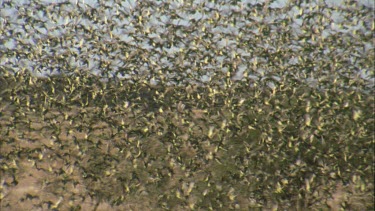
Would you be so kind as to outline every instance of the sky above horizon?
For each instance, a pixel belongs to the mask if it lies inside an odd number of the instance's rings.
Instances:
[[[246,12],[252,11],[252,6],[267,1],[245,0],[234,6],[224,2],[222,5],[204,1],[192,1],[191,7],[197,7],[185,12],[187,1],[162,1],[155,2],[156,8],[146,6],[144,11],[138,11],[139,2],[131,0],[122,2],[118,4],[113,1],[106,1],[103,5],[108,8],[101,10],[102,17],[94,17],[95,21],[83,16],[66,15],[68,11],[60,13],[54,10],[55,1],[40,1],[47,7],[31,11],[24,6],[33,1],[25,1],[14,2],[15,7],[0,8],[0,28],[11,33],[0,36],[0,52],[19,51],[31,52],[35,51],[41,53],[38,57],[30,59],[26,56],[0,57],[0,65],[11,66],[15,71],[32,67],[36,76],[42,76],[59,73],[61,67],[46,64],[41,67],[40,62],[49,59],[43,58],[51,54],[57,54],[65,57],[68,68],[85,68],[98,75],[101,70],[101,63],[106,60],[115,72],[128,67],[129,73],[116,76],[128,78],[135,72],[146,75],[150,69],[165,70],[166,75],[173,77],[178,74],[173,72],[176,67],[182,67],[186,69],[186,76],[190,74],[200,78],[202,82],[210,81],[218,69],[224,72],[230,71],[227,64],[237,58],[241,60],[237,66],[236,72],[233,76],[233,80],[241,80],[247,71],[250,78],[266,74],[268,70],[260,65],[255,73],[250,71],[252,63],[268,63],[267,59],[262,58],[242,44],[243,40],[251,39],[250,34],[260,35],[257,27],[249,27],[254,21],[272,25],[271,29],[280,30],[275,22],[290,16],[292,20],[287,27],[292,30],[291,34],[297,36],[303,36],[304,30],[304,18],[310,13],[316,12],[316,5],[323,5],[328,8],[345,7],[345,0],[314,1],[308,4],[302,4],[301,8],[294,6],[283,0],[274,1],[267,6],[271,9],[290,8],[283,13],[269,13],[273,16],[253,15],[251,20],[243,17]],[[359,32],[365,34],[372,34],[365,21],[373,21],[373,16],[363,20],[359,17],[346,18],[350,10],[329,10],[324,8],[319,10],[329,13],[330,20],[321,32],[320,37],[329,37],[336,33],[354,36]],[[74,35],[69,34],[75,25],[88,26],[90,29],[100,31],[101,41],[105,45],[95,45],[87,33],[80,32]],[[94,0],[77,1],[67,6],[65,10],[78,10],[82,12],[99,9],[99,2]],[[74,36],[65,42],[73,47],[69,49],[56,49],[43,41],[57,39],[66,36]],[[373,51],[373,43],[365,41],[356,53],[365,55]],[[271,37],[269,43],[254,46],[272,50],[279,47],[274,45]],[[125,43],[130,49],[126,52],[117,50],[115,42]],[[27,22],[20,14],[26,14],[41,22],[37,24]],[[374,9],[374,1],[358,1],[361,6]],[[368,78],[372,73],[370,69],[365,69],[360,73],[362,78]],[[299,48],[299,43],[290,42],[290,50],[298,52]],[[286,65],[294,65],[299,63],[298,58],[290,58]],[[165,10],[157,8],[164,2],[169,2],[169,7]],[[110,30],[105,28],[108,22],[114,23],[114,27]],[[112,48],[104,55],[100,49],[104,47]],[[135,64],[130,64],[126,62],[129,57],[134,57]],[[185,30],[175,30],[173,35],[169,31],[172,26]],[[206,72],[194,75],[196,67]],[[144,27],[140,29],[135,23],[141,21]],[[211,21],[217,16],[221,16],[217,23]],[[154,43],[163,45],[159,49],[155,49]],[[328,48],[324,52],[328,55],[332,49]],[[341,54],[346,50],[334,49]],[[238,13],[238,17],[232,17],[233,12]],[[140,55],[132,55],[132,52],[139,52]],[[204,3],[204,11],[199,7]],[[314,40],[304,40],[314,44]],[[187,36],[197,37],[192,40]],[[149,31],[146,37],[144,31]],[[11,35],[17,33],[17,38]],[[208,34],[210,38],[203,38]],[[209,45],[211,49],[204,49]],[[24,46],[31,46],[27,50]],[[374,79],[369,77],[373,84]],[[51,14],[45,13],[47,9]],[[192,34],[187,34],[186,29]],[[148,16],[142,20],[139,18]],[[74,54],[79,56],[68,56]]]

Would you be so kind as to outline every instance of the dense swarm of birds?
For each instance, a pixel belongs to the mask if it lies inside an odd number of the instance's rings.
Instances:
[[[373,154],[374,120],[374,66],[373,9],[356,1],[347,1],[342,5],[320,1],[306,3],[302,1],[252,3],[248,1],[105,1],[45,3],[33,0],[20,3],[16,1],[2,1],[0,8],[0,208],[6,210],[76,210],[99,209],[128,210],[150,209],[155,210],[245,210],[259,208],[274,210],[292,208],[302,209],[369,210],[374,208]]]

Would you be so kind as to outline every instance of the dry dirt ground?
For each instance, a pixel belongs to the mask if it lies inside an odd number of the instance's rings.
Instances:
[[[132,199],[120,206],[111,207],[108,203],[104,202],[100,203],[89,195],[88,185],[84,180],[81,172],[76,166],[76,162],[82,162],[76,158],[80,153],[79,149],[70,148],[68,143],[64,149],[64,143],[72,142],[75,138],[84,138],[84,133],[76,131],[66,131],[70,121],[64,120],[62,113],[55,111],[49,111],[43,118],[35,112],[31,111],[18,110],[14,108],[4,106],[0,116],[0,160],[1,164],[0,199],[0,211],[41,210],[132,210],[144,209],[148,204],[146,199],[142,196],[138,199],[145,203],[132,203]],[[53,129],[47,126],[52,123],[61,126],[61,133],[57,135],[60,142],[63,142],[58,144],[56,135]],[[105,134],[109,131],[105,127],[99,120],[95,126],[100,128],[99,133]],[[67,115],[73,115],[78,111],[70,110]]]
[[[113,147],[113,143],[124,142],[126,134],[122,132],[108,139],[115,131],[108,123],[95,119],[91,114],[101,112],[92,108],[85,108],[86,117],[92,122],[90,135],[92,143],[99,143],[97,139],[112,140],[107,144],[103,144],[96,149],[82,153],[86,143],[72,144],[76,140],[84,140],[88,133],[87,128],[78,131],[77,126],[85,124],[79,120],[70,121],[68,117],[81,115],[83,109],[73,108],[65,111],[51,110],[42,115],[35,111],[3,105],[0,117],[0,171],[1,175],[0,188],[0,211],[39,210],[155,210],[160,206],[157,201],[159,200],[157,193],[150,194],[142,190],[142,185],[138,184],[132,185],[134,190],[131,194],[117,180],[110,176],[100,182],[87,179],[82,167],[89,167],[96,162],[97,155],[104,155],[108,153],[122,156],[117,147]],[[357,193],[357,189],[352,185],[344,187],[340,182],[334,190],[326,196],[325,204],[333,210],[340,210],[341,203],[345,202],[354,207],[366,207],[361,203],[374,201],[368,195],[361,193],[348,195],[347,192]],[[104,200],[98,200],[98,194],[92,193],[99,190],[103,195],[120,197],[119,201],[121,202],[119,206],[112,206]],[[104,176],[111,174],[105,170],[92,171]],[[161,146],[151,146],[157,155]],[[175,206],[176,210],[189,210],[189,207],[181,207]],[[116,117],[120,115],[114,113],[114,121],[122,121]],[[244,199],[243,207],[248,207],[248,202]],[[129,164],[123,161],[122,165],[126,167]],[[93,158],[89,163],[88,158]],[[126,169],[119,172],[127,172]],[[97,154],[87,154],[91,152]],[[360,189],[365,189],[362,185]],[[320,192],[324,193],[323,188]]]

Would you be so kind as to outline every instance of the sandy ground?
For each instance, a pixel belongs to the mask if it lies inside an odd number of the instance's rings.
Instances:
[[[116,207],[112,207],[106,202],[99,203],[88,195],[87,183],[83,182],[82,172],[72,163],[77,161],[75,156],[71,156],[71,161],[68,154],[75,155],[79,155],[80,151],[73,149],[62,149],[61,144],[57,143],[55,135],[52,128],[46,127],[52,122],[60,126],[62,131],[58,136],[59,140],[64,143],[73,141],[73,135],[77,138],[84,138],[84,133],[76,131],[66,132],[69,123],[61,113],[54,111],[48,112],[43,118],[35,112],[31,111],[19,110],[10,107],[3,110],[0,117],[0,124],[1,132],[0,136],[1,146],[1,166],[0,207],[2,211],[25,210],[118,210],[139,210],[142,206],[136,203],[128,203],[124,205]],[[99,133],[107,133],[99,121],[97,126],[101,128]],[[24,113],[21,120],[16,120],[20,113]],[[76,111],[69,110],[68,115],[74,115]],[[46,120],[50,118],[55,120]]]

